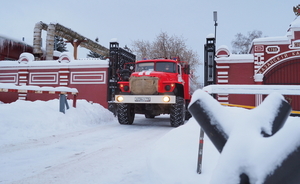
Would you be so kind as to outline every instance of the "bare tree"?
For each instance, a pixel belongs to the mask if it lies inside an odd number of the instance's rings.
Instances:
[[[182,37],[174,36],[170,36],[165,32],[161,32],[156,38],[153,42],[141,40],[134,41],[132,45],[134,51],[137,56],[138,61],[139,60],[147,58],[147,59],[162,58],[174,58],[179,57],[183,61],[187,61],[190,65],[191,71],[192,71],[190,83],[191,82],[192,91],[198,88],[201,88],[201,85],[198,79],[200,76],[196,76],[196,72],[192,72],[197,70],[199,65],[200,65],[199,58],[198,54],[192,50],[187,48],[186,43],[185,45],[186,40]]]
[[[139,60],[146,58],[150,58],[148,57],[150,56],[152,51],[151,50],[151,45],[149,41],[144,41],[136,40],[138,41],[134,41],[133,46],[134,47],[133,50],[136,54],[136,56],[138,59]]]
[[[186,40],[184,38],[176,36],[170,36],[165,32],[161,32],[156,38],[153,42],[145,41],[138,40],[133,42],[132,47],[133,45],[133,50],[136,54],[137,55],[137,59],[140,60],[146,58],[150,59],[157,58],[172,58],[179,57],[181,61],[186,61],[190,64],[192,69],[196,69],[196,68],[200,63],[198,54],[192,50],[187,48],[186,43],[185,45]]]
[[[247,54],[250,48],[252,41],[256,38],[260,38],[262,35],[262,31],[254,30],[252,32],[248,32],[248,35],[246,36],[240,33],[238,33],[235,35],[235,39],[231,42],[233,50],[232,53],[235,54]]]

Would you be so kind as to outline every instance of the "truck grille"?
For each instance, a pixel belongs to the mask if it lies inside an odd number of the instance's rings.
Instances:
[[[155,77],[144,76],[138,77],[133,76],[131,77],[130,78],[130,90],[132,94],[141,95],[151,95],[157,93],[158,89],[158,82],[159,78]]]

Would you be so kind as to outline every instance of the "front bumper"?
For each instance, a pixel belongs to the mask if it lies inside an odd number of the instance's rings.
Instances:
[[[116,95],[115,98],[115,103],[133,103],[150,104],[175,104],[176,102],[176,96],[172,95]],[[165,97],[169,97],[169,100],[164,100]],[[121,102],[120,97],[124,98],[123,99]]]

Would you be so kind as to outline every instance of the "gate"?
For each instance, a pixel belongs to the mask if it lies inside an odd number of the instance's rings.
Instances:
[[[267,73],[265,74],[264,79],[264,84],[269,85],[300,85],[300,58],[298,59],[288,60],[285,62],[278,65],[271,70]],[[294,111],[295,110],[300,110],[300,95],[285,95],[286,100],[290,103]]]
[[[114,101],[115,94],[119,93],[118,92],[118,81],[122,80],[120,77],[120,72],[125,69],[129,71],[129,75],[130,74],[135,70],[135,64],[136,56],[130,52],[124,49],[119,47],[119,43],[117,42],[110,42],[109,58],[110,58],[109,64],[108,75],[108,88],[107,97],[108,105],[108,109],[116,115],[116,109]]]

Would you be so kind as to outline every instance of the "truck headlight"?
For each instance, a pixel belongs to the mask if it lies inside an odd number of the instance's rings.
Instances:
[[[170,97],[168,96],[164,96],[163,98],[163,102],[170,102]]]
[[[121,102],[125,99],[121,96],[117,96],[116,99],[118,102]]]

